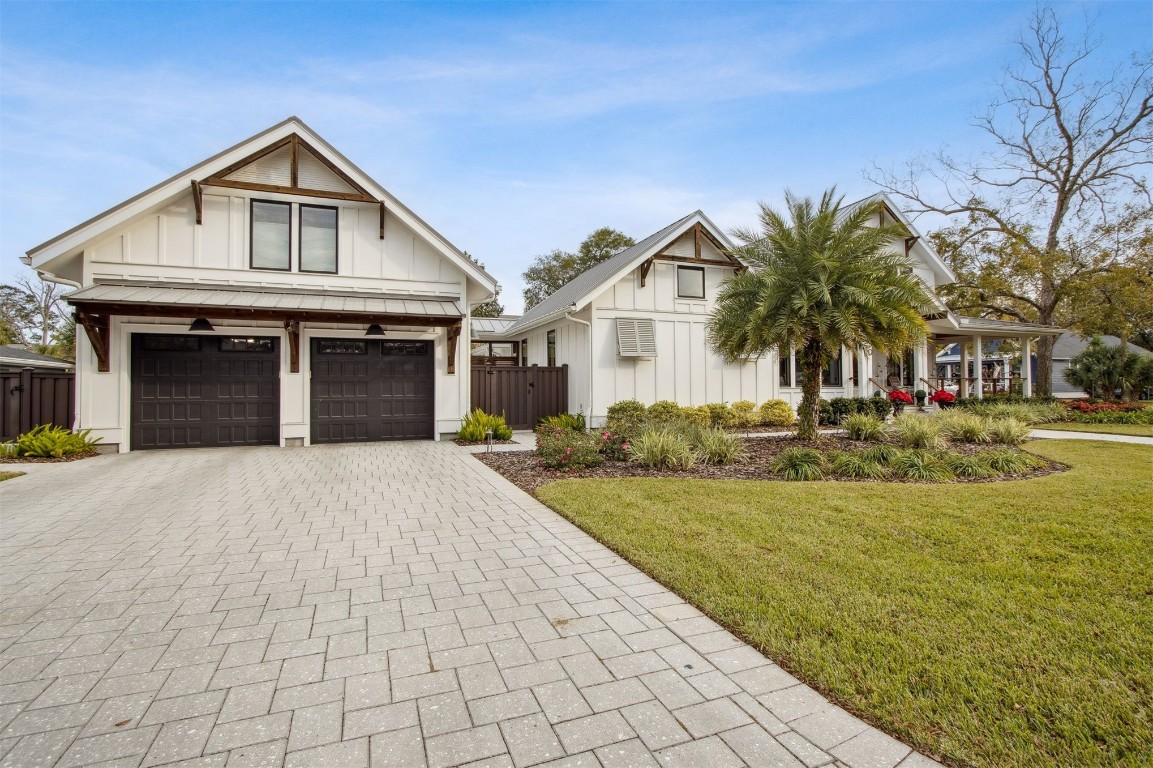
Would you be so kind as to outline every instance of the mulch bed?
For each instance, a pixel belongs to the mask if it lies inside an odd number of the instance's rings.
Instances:
[[[24,457],[0,456],[0,464],[22,464],[45,463],[63,463],[75,461],[99,455],[98,451],[94,449],[93,450],[84,452],[69,456],[59,457]]]
[[[839,436],[830,436],[814,441],[802,441],[792,437],[773,437],[751,438],[744,440],[749,457],[744,463],[729,465],[709,465],[699,464],[688,470],[652,469],[637,463],[624,461],[607,461],[599,467],[568,471],[562,471],[541,467],[533,450],[474,454],[475,457],[530,494],[537,488],[553,481],[572,478],[606,478],[629,477],[733,480],[766,480],[786,482],[772,472],[770,467],[780,453],[790,448],[814,448],[824,453],[839,450],[864,450],[876,443],[849,440]],[[1025,473],[984,479],[970,478],[956,478],[950,483],[983,483],[1032,478],[1060,472],[1067,469],[1066,465],[1042,459],[1045,465]],[[927,482],[898,478],[889,478],[882,480],[842,479],[829,477],[830,482],[917,483]],[[949,447],[954,452],[967,455],[978,453],[992,447],[967,444],[954,444]]]

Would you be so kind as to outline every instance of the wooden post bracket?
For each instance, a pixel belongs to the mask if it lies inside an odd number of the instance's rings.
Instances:
[[[202,190],[199,182],[193,179],[191,182],[192,193],[195,211],[195,223],[202,226],[203,220],[203,203]]]
[[[461,323],[446,328],[447,336],[447,373],[451,375],[455,374],[458,342],[462,329]]]
[[[653,265],[654,260],[650,258],[643,263],[640,268],[640,287],[645,288],[647,277]]]
[[[76,321],[83,327],[97,357],[98,363],[98,372],[110,372],[110,367],[109,355],[110,349],[109,315],[97,315],[78,311],[73,314]]]
[[[290,318],[284,321],[284,327],[287,333],[290,361],[290,373],[300,373],[300,326],[299,321]]]
[[[379,203],[379,239],[384,241],[385,237],[386,207],[384,201],[382,199]]]

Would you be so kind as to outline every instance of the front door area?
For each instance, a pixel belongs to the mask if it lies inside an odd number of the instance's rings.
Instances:
[[[362,338],[358,339],[312,339],[311,344],[311,443],[356,442],[434,438],[434,363],[432,342]]]

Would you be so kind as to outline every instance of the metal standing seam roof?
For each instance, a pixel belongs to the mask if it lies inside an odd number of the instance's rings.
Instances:
[[[15,364],[25,364],[31,367],[40,366],[59,368],[75,368],[74,362],[50,356],[32,352],[14,345],[0,345],[0,361]]]
[[[443,299],[396,297],[377,295],[358,295],[347,293],[311,293],[287,290],[265,289],[258,290],[192,286],[147,286],[104,283],[82,289],[64,297],[69,302],[119,303],[231,308],[276,309],[303,311],[439,317],[462,317],[463,313],[456,301]]]
[[[499,336],[509,329],[518,319],[514,316],[491,318],[483,317],[472,317],[470,323],[473,337],[488,336]]]
[[[579,274],[541,302],[530,309],[506,330],[512,332],[546,317],[566,310],[660,241],[667,237],[693,217],[704,214],[701,210],[697,210],[658,231],[600,263]]]

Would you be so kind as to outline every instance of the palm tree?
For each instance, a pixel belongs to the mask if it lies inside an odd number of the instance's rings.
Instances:
[[[802,375],[802,401],[799,408],[798,438],[816,438],[822,368],[844,347],[857,350],[867,344],[882,353],[897,354],[924,338],[927,328],[921,314],[929,302],[906,257],[891,247],[894,240],[907,234],[896,225],[870,226],[880,210],[880,203],[844,210],[841,198],[830,188],[817,205],[786,192],[787,213],[785,217],[760,203],[760,230],[736,229],[732,234],[742,243],[735,254],[752,268],[724,281],[708,326],[709,344],[728,361],[755,358],[775,348],[783,356],[795,350]]]

